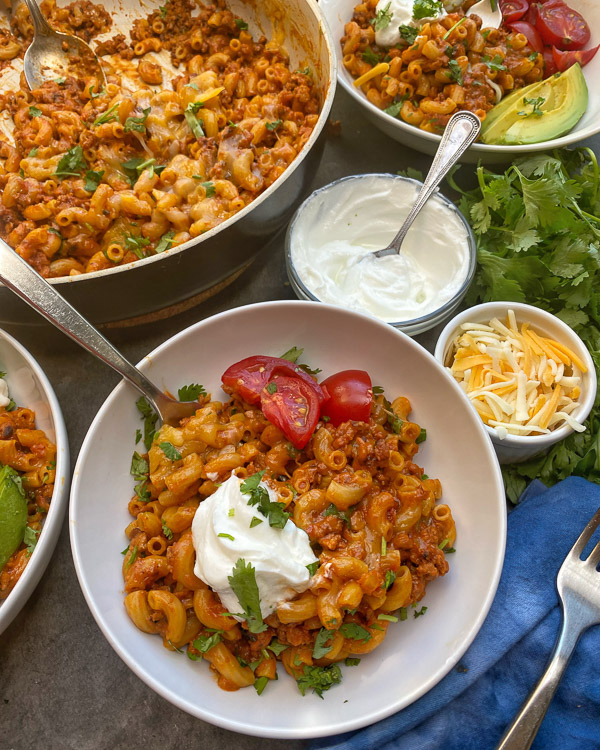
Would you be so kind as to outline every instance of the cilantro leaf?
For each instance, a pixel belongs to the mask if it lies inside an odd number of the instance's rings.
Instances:
[[[87,169],[88,165],[84,157],[82,147],[78,145],[68,150],[58,163],[55,175],[61,179],[63,179],[68,176],[74,176],[79,177],[81,172]]]
[[[190,384],[182,387],[178,389],[178,397],[179,401],[186,402],[199,400],[198,399],[199,396],[206,396],[206,391],[202,385],[198,384]]]
[[[294,346],[279,357],[295,364],[304,351],[304,349]]]
[[[464,82],[462,70],[459,64],[455,59],[450,59],[448,65],[451,79],[460,85],[464,85]]]
[[[231,576],[228,576],[228,581],[242,608],[250,631],[255,634],[263,632],[267,629],[267,625],[263,621],[260,606],[260,599],[258,587],[255,574],[255,570],[251,563],[246,564],[244,558],[239,558],[234,567]]]
[[[163,452],[169,460],[174,461],[181,460],[182,456],[172,443],[166,441],[159,443],[159,446]]]
[[[430,17],[436,17],[443,12],[443,6],[441,0],[414,0],[413,7],[413,17],[416,19],[420,19]]]
[[[414,614],[414,618],[417,618],[425,614],[428,608],[427,606],[423,606],[420,610],[415,610],[413,614]]]
[[[246,22],[241,19],[237,18],[236,20],[235,18],[235,24],[238,29],[243,30],[247,30],[248,26],[247,22]]]
[[[278,120],[271,122],[267,122],[266,125],[267,130],[274,131],[280,126],[282,125],[282,120],[278,119]]]
[[[283,651],[290,647],[289,646],[281,643],[275,639],[266,647],[274,653],[276,657],[280,655]]]
[[[393,584],[396,578],[396,574],[395,572],[391,570],[387,570],[385,574],[384,585],[384,586],[386,590],[390,588]]]
[[[151,110],[151,107],[148,107],[142,110],[143,114],[139,117],[131,116],[126,118],[124,125],[124,131],[129,132],[134,131],[144,133],[146,129],[146,120]]]
[[[156,429],[156,424],[158,420],[158,415],[152,408],[146,398],[142,396],[136,402],[136,406],[140,412],[144,421],[144,445],[148,451],[151,447]]]
[[[30,106],[29,109],[29,114],[31,118],[33,118],[38,117],[43,115],[43,112],[38,108],[34,106]]]
[[[315,575],[319,565],[319,563],[320,562],[316,561],[307,565],[306,566],[311,576]]]
[[[323,692],[342,682],[342,675],[340,667],[336,664],[324,667],[304,665],[302,674],[297,680],[298,687],[303,697],[309,688],[313,690],[319,697],[323,697]]]
[[[488,55],[484,55],[482,59],[487,66],[490,70],[499,71],[504,71],[508,69],[503,63],[503,59],[500,54],[496,54],[492,59]]]
[[[261,695],[269,681],[269,677],[265,676],[261,676],[254,681],[254,686],[258,695]]]
[[[98,171],[88,170],[85,174],[85,180],[84,189],[89,192],[95,192],[104,174],[104,170]]]
[[[161,520],[162,530],[165,537],[170,541],[173,537],[173,532],[167,525],[164,519],[161,518]]]
[[[209,635],[203,635],[198,637],[194,640],[192,642],[193,647],[198,651],[203,654],[205,653],[222,641],[223,630],[217,630]]]
[[[137,480],[145,479],[148,477],[149,469],[148,461],[135,451],[133,455],[130,470],[130,474]]]
[[[314,645],[312,655],[313,659],[318,659],[323,658],[326,654],[330,652],[333,646],[333,640],[335,636],[335,631],[332,631],[325,628],[321,628],[318,633]]]
[[[369,641],[372,637],[371,633],[365,628],[355,623],[345,623],[341,625],[340,630],[341,634],[346,638],[363,641]]]
[[[198,105],[202,106],[201,103],[189,103],[184,112],[184,116],[188,125],[197,139],[199,139],[205,136],[202,125],[203,125],[202,120],[199,120],[194,113],[199,109]]]
[[[155,253],[159,254],[169,249],[172,245],[175,232],[174,230],[170,230],[161,236],[161,237],[155,248]]]
[[[24,533],[23,541],[26,546],[27,550],[27,557],[30,557],[37,543],[38,538],[42,530],[36,530],[30,527],[31,526],[26,526]]]
[[[404,40],[410,45],[414,44],[416,39],[419,34],[419,30],[417,27],[410,25],[403,24],[399,26],[399,31],[402,38]]]
[[[375,18],[371,20],[371,24],[376,32],[383,30],[389,26],[392,20],[393,13],[390,10],[391,4],[391,0],[386,6],[380,10],[377,11]]]
[[[379,56],[370,49],[368,46],[365,51],[363,51],[361,55],[364,61],[374,66],[378,64],[380,60]]]

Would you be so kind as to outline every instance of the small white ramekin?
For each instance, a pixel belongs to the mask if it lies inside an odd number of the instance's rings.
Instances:
[[[464,311],[457,315],[445,326],[438,339],[434,354],[436,359],[445,366],[451,344],[458,333],[460,325],[467,322],[486,323],[495,317],[505,321],[508,309],[513,309],[518,323],[528,322],[535,331],[559,341],[574,351],[586,364],[588,371],[583,376],[582,391],[578,406],[571,415],[582,424],[590,413],[595,400],[597,385],[595,365],[587,348],[579,336],[567,325],[557,317],[537,307],[521,303],[500,301],[481,304]],[[573,429],[566,424],[546,434],[524,436],[508,435],[504,438],[500,438],[495,429],[486,425],[500,463],[517,463],[547,451],[550,447],[573,433]]]

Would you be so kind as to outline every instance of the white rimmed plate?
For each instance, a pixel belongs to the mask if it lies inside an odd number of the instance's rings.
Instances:
[[[156,384],[173,392],[186,383],[203,383],[216,399],[220,396],[220,375],[231,363],[253,354],[279,355],[295,345],[304,348],[303,360],[323,370],[322,377],[347,368],[367,369],[375,383],[384,387],[389,397],[404,394],[413,404],[413,418],[427,429],[428,438],[417,456],[427,473],[440,478],[459,533],[449,575],[430,584],[423,603],[429,607],[426,616],[392,625],[383,645],[352,668],[343,668],[344,682],[324,694],[324,701],[312,694],[302,697],[292,679],[279,667],[280,679],[259,695],[251,688],[232,693],[219,690],[206,664],[164,649],[160,638],[139,632],[123,608],[122,549],[127,545],[124,530],[131,519],[126,509],[134,487],[129,472],[135,432],[141,425],[135,402],[139,395],[124,382],[115,388],[94,420],[81,449],[73,479],[70,512],[71,543],[78,577],[89,607],[108,641],[129,667],[156,692],[190,714],[233,731],[266,737],[301,738],[324,736],[368,725],[410,704],[434,686],[461,658],[483,623],[494,596],[502,568],[506,529],[506,511],[501,474],[489,437],[461,391],[429,353],[405,335],[369,317],[315,302],[286,301],[255,304],[216,315],[179,333],[146,357],[139,365]]]

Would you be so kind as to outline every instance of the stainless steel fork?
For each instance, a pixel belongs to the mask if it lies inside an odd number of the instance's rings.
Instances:
[[[562,628],[546,671],[503,736],[497,750],[526,750],[530,747],[541,724],[561,678],[581,634],[592,625],[600,623],[600,573],[596,570],[600,562],[600,541],[595,546],[586,560],[581,560],[581,555],[593,533],[600,524],[600,508],[587,525],[565,559],[558,573],[557,580],[557,587],[563,613]]]

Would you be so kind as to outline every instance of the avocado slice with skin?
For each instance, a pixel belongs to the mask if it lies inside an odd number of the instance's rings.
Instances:
[[[18,473],[10,467],[4,465],[0,470],[0,571],[12,555],[16,551],[23,540],[27,519],[27,502]]]
[[[497,105],[483,123],[481,139],[484,143],[503,145],[519,145],[536,143],[557,138],[571,130],[585,113],[588,103],[588,89],[580,66],[577,62],[566,71],[512,93]]]

